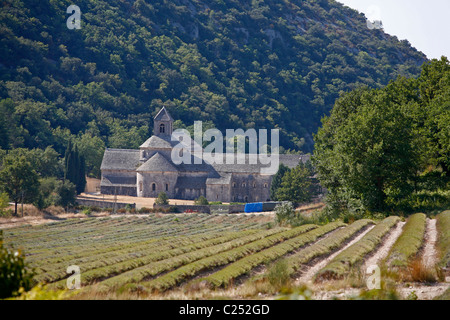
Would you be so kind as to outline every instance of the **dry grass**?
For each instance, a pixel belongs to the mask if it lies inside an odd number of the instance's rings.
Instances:
[[[422,259],[415,259],[410,262],[407,268],[404,272],[405,273],[404,277],[406,281],[425,283],[434,283],[438,282],[438,278],[437,271],[436,267],[428,267],[423,263]]]

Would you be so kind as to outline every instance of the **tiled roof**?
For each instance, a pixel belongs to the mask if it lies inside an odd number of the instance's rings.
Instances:
[[[139,158],[140,155],[139,150],[119,149],[106,149],[104,155],[101,166],[101,170],[127,170],[134,171],[140,165]]]
[[[178,170],[175,165],[174,166],[171,162],[158,152],[157,152],[149,159],[136,170],[139,172],[177,172]]]

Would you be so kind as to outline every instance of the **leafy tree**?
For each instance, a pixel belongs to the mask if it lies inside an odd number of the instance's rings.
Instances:
[[[200,196],[200,197],[196,199],[194,203],[197,205],[209,205],[209,203],[207,199],[203,196]]]
[[[3,164],[0,173],[0,182],[4,190],[7,192],[11,199],[15,204],[14,214],[17,216],[17,204],[22,200],[26,203],[31,203],[38,194],[39,182],[38,175],[30,163],[25,156],[16,157],[9,154],[3,159]]]
[[[160,194],[159,192],[157,199],[155,200],[155,204],[160,205],[168,205],[169,203],[167,194],[165,192],[161,192]]]
[[[276,198],[280,201],[291,201],[299,203],[310,201],[313,195],[312,191],[311,180],[311,171],[302,163],[295,168],[286,172],[281,181],[281,185],[278,189],[276,193]]]
[[[7,193],[5,192],[1,193],[0,194],[0,216],[5,214],[5,210],[9,205],[9,198]]]
[[[426,189],[433,190],[448,183],[448,154],[450,107],[447,80],[450,79],[450,63],[445,59],[433,61],[426,65],[419,79],[408,79],[400,78],[382,89],[373,90],[366,88],[355,90],[342,96],[336,103],[331,115],[323,119],[323,126],[315,137],[316,147],[313,159],[322,185],[327,188],[329,193],[327,201],[334,210],[350,209],[382,211],[405,206],[405,199],[409,199],[416,193]],[[428,183],[431,176],[434,182]]]
[[[282,181],[283,176],[290,170],[288,167],[283,164],[280,164],[277,172],[273,177],[271,185],[270,194],[270,198],[273,200],[278,200],[277,196],[277,192],[280,187],[281,187]]]
[[[86,170],[84,157],[79,154],[77,145],[73,146],[70,140],[65,154],[65,179],[73,183],[76,187],[77,195],[83,192],[85,188],[86,184],[85,172]]]
[[[0,299],[3,299],[16,296],[20,294],[20,289],[27,291],[32,288],[33,280],[33,273],[30,269],[25,261],[25,257],[22,251],[18,250],[11,250],[6,248],[3,243],[3,231],[0,229],[0,261],[2,262],[0,265]]]

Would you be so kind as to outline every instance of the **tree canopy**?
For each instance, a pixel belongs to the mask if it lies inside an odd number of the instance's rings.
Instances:
[[[329,117],[323,119],[323,126],[315,137],[316,146],[313,159],[322,185],[328,189],[328,200],[330,205],[337,209],[357,209],[379,211],[404,207],[406,200],[410,200],[413,194],[424,190],[431,191],[448,187],[449,176],[450,114],[450,62],[444,57],[440,60],[434,60],[424,66],[419,79],[400,78],[380,89],[361,88],[341,96],[337,101]]]

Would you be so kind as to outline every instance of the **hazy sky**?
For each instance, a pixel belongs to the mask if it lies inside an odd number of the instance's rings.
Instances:
[[[371,20],[381,20],[386,33],[397,36],[401,40],[407,39],[412,45],[412,46],[426,54],[428,58],[439,58],[443,55],[450,59],[450,26],[449,22],[450,10],[450,0],[335,0],[357,10],[364,13]]]

